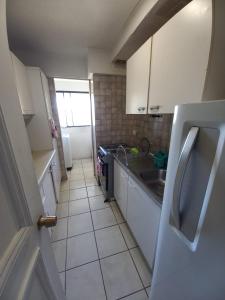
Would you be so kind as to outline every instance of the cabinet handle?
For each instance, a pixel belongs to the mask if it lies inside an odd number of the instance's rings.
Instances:
[[[141,112],[141,111],[145,111],[146,107],[138,107],[138,111]]]
[[[128,182],[129,186],[136,189],[136,185],[135,185],[129,180]]]
[[[123,178],[127,178],[129,176],[125,173],[122,173],[121,171],[121,175]]]
[[[156,106],[150,106],[150,109],[151,111],[155,110],[159,110],[160,106],[158,105]]]

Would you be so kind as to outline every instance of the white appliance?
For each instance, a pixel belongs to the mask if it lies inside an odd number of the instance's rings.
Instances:
[[[72,169],[73,165],[72,160],[72,153],[71,146],[70,135],[67,133],[63,133],[62,136],[63,148],[64,152],[65,166],[68,169]]]
[[[214,101],[201,104],[187,104],[176,107],[174,117],[166,183],[160,225],[152,285],[149,300],[225,300],[225,101]]]

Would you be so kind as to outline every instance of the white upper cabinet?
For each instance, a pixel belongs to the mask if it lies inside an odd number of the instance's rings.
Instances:
[[[149,39],[128,59],[127,64],[127,71],[126,94],[126,114],[146,114],[147,112],[148,95],[149,83],[150,64],[151,48],[151,39]]]
[[[27,67],[28,79],[29,85],[36,114],[32,119],[27,125],[27,129],[29,137],[30,144],[32,151],[49,150],[53,149],[52,138],[50,123],[49,119],[50,119],[52,114],[51,110],[50,101],[48,103],[49,96],[49,92],[47,84],[47,80],[43,72],[39,68],[35,67]]]
[[[31,93],[29,88],[27,71],[26,68],[22,62],[12,53],[11,54],[12,60],[15,77],[16,85],[19,98],[22,112],[24,115],[29,114],[34,114],[34,109],[33,107]]]
[[[205,82],[210,50],[212,30],[212,0],[194,0],[186,6],[168,22],[154,35],[152,43],[150,82],[149,89],[149,100],[148,113],[173,113],[175,105],[183,103],[194,102],[201,102]],[[142,79],[143,71],[142,74],[138,74]]]

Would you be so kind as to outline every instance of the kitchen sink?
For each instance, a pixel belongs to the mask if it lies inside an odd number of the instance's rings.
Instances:
[[[139,176],[140,176],[142,180],[152,191],[154,193],[161,198],[162,201],[164,191],[166,176],[166,170],[162,169],[154,169],[156,170],[151,170],[140,172]]]

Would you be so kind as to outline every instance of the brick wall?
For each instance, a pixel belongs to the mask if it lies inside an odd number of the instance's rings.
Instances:
[[[129,145],[137,145],[142,137],[147,137],[151,143],[151,151],[155,152],[161,149],[168,151],[169,147],[171,128],[173,115],[171,114],[164,115],[159,118],[154,118],[150,115],[125,115],[126,95],[126,76],[116,76],[110,75],[94,74],[93,80],[95,107],[96,131],[96,141],[97,147],[99,144],[120,143],[126,143]],[[135,130],[136,136],[134,133]]]

